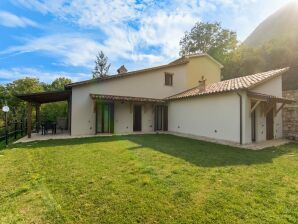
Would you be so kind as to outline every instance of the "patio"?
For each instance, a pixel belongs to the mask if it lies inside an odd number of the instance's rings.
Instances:
[[[73,136],[66,132],[63,133],[58,131],[55,135],[50,134],[44,135],[39,134],[41,133],[32,133],[31,138],[28,138],[28,136],[26,136],[16,141],[15,143],[24,143],[38,141],[42,141],[58,139],[73,139],[93,137],[119,136],[134,135],[142,135],[153,134],[151,135],[157,134],[155,135],[161,134],[167,134],[175,136],[188,138],[191,139],[224,145],[234,147],[245,149],[254,150],[261,150],[266,148],[282,146],[283,145],[290,143],[292,141],[285,139],[277,139],[250,144],[242,145],[235,143],[224,141],[216,140],[208,138],[193,136],[180,134],[176,133],[166,132],[158,132],[158,134],[156,132],[146,133],[147,134],[141,133],[137,133],[117,134],[103,133],[95,135],[91,135]]]
[[[27,138],[30,139],[32,135],[37,136],[42,139],[48,139],[49,136],[53,136],[70,135],[71,125],[71,91],[67,90],[61,91],[52,91],[36,93],[17,95],[17,97],[27,102]],[[68,113],[66,118],[62,118],[53,122],[47,121],[42,121],[41,118],[40,109],[42,104],[52,103],[57,102],[61,102],[66,100],[68,105]],[[35,125],[32,121],[32,112],[35,108]],[[35,131],[37,133],[32,133]]]

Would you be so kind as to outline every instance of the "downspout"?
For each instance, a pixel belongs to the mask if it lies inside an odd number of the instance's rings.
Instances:
[[[243,121],[242,116],[243,116],[242,113],[242,109],[243,111],[242,106],[243,108],[242,103],[242,96],[238,91],[237,94],[239,96],[240,110],[240,145],[244,144],[243,143],[242,131],[243,127],[242,129],[243,124],[241,123],[243,123],[242,119]]]

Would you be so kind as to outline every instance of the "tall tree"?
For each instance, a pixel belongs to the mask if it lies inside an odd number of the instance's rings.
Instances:
[[[72,82],[71,79],[64,77],[60,77],[56,79],[52,82],[51,87],[52,90],[63,90],[65,85],[70,84]]]
[[[95,66],[93,72],[92,70],[93,78],[100,78],[108,75],[108,72],[111,64],[108,63],[108,58],[101,50],[96,57]]]
[[[24,102],[17,98],[15,95],[29,93],[40,92],[44,90],[43,86],[40,84],[39,79],[27,77],[25,78],[16,80],[11,83],[10,83],[5,86],[5,94],[6,102],[9,106],[11,108],[11,112],[9,113],[10,119],[18,119],[22,118],[25,114],[26,107]]]
[[[180,54],[185,55],[195,53],[207,53],[223,63],[226,55],[230,52],[236,49],[237,45],[237,36],[236,32],[231,31],[227,29],[223,29],[219,23],[209,23],[197,22],[190,32],[186,32],[184,37],[180,41]]]

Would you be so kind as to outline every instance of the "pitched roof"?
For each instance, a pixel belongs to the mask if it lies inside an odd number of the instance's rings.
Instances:
[[[197,96],[219,93],[234,91],[240,90],[249,89],[264,82],[285,72],[289,70],[289,68],[282,68],[284,69],[279,69],[251,75],[236,78],[222,81],[221,82],[213,83],[207,86],[206,86],[205,90],[201,90],[197,87],[190,89],[178,94],[165,98],[168,100],[180,99]]]
[[[64,86],[67,88],[73,87],[74,86],[78,86],[84,84],[94,83],[109,80],[124,77],[139,74],[145,72],[152,71],[165,68],[172,67],[174,66],[187,64],[190,61],[186,60],[184,60],[174,63],[172,63],[154,67],[148,68],[145,69],[128,72],[112,75],[105,76],[100,78],[92,79],[84,81],[77,82],[66,85]]]
[[[112,75],[105,76],[100,78],[92,79],[84,81],[76,82],[69,84],[65,85],[65,89],[70,88],[74,86],[77,86],[85,84],[100,82],[102,81],[114,79],[124,77],[138,74],[146,72],[175,66],[187,64],[189,62],[189,58],[198,57],[207,57],[217,64],[218,64],[220,68],[223,68],[223,65],[209,55],[205,53],[200,53],[202,54],[192,54],[181,57],[167,64],[154,67],[128,72]]]
[[[94,94],[90,94],[90,97],[93,99],[109,100],[114,101],[121,101],[138,102],[143,102],[160,103],[164,103],[165,101],[161,99],[150,98],[142,97],[123,96],[112,95]]]

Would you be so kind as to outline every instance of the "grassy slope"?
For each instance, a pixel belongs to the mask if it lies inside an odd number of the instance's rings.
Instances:
[[[256,152],[239,149],[167,135],[145,135],[137,136],[107,137],[56,141],[22,144],[7,150],[0,151],[0,223],[145,223],[296,223],[298,218],[298,144],[293,144]]]

